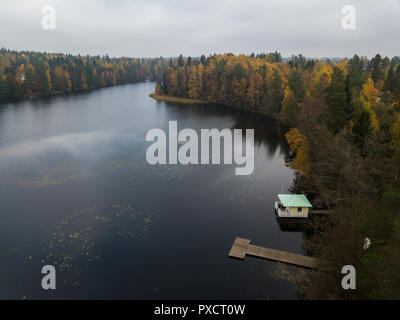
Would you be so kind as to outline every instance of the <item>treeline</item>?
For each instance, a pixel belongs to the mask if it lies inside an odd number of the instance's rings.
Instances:
[[[158,94],[200,99],[271,115],[279,119],[290,127],[286,136],[293,154],[292,166],[298,171],[292,192],[308,194],[316,208],[331,209],[335,212],[326,218],[309,218],[314,230],[312,237],[304,243],[309,254],[332,262],[332,272],[314,271],[300,282],[302,298],[326,299],[400,299],[400,85],[400,57],[388,58],[377,55],[371,59],[357,56],[336,62],[315,60],[297,56],[284,63],[278,54],[255,56],[225,54],[193,59],[181,57],[169,65],[157,88]],[[357,290],[343,290],[341,283],[344,276],[341,272],[344,265],[352,265],[356,268]],[[371,247],[363,248],[366,238],[370,239]]]
[[[327,87],[333,77],[339,77],[338,81],[344,82],[346,93],[346,101],[350,103],[358,94],[352,90],[361,91],[364,84],[373,85],[376,92],[371,92],[367,99],[380,99],[386,103],[393,103],[399,105],[400,97],[400,68],[397,68],[400,58],[382,58],[379,54],[370,60],[364,57],[355,56],[351,59],[345,59],[337,63],[329,61],[319,61],[315,59],[307,59],[301,55],[292,57],[288,62],[282,62],[281,54],[276,53],[253,55],[241,55],[237,56],[232,54],[216,55],[196,59],[180,57],[169,64],[163,77],[156,86],[156,94],[185,98],[199,99],[281,117],[283,121],[291,123],[292,110],[307,97],[311,96],[316,91]]]
[[[287,72],[288,64],[283,63],[279,53],[266,55],[250,56],[235,56],[231,54],[211,56],[207,58],[203,56],[199,59],[186,58],[181,57],[169,65],[162,80],[157,86],[156,90],[157,94],[187,98],[200,99],[246,109],[264,111],[268,108],[272,112],[279,112],[284,91],[283,74]]]
[[[169,61],[162,58],[151,59],[117,58],[111,58],[107,56],[79,56],[47,53],[10,51],[3,48],[0,52],[0,100],[35,96],[39,96],[70,92],[136,82],[161,79]]]
[[[314,90],[299,103],[292,102],[292,106],[284,115],[289,117],[292,128],[287,135],[287,139],[295,156],[292,166],[301,172],[296,183],[299,192],[305,192],[314,197],[314,204],[333,209],[335,213],[326,220],[312,220],[316,233],[304,244],[311,254],[333,262],[331,273],[314,271],[305,283],[302,297],[316,299],[400,299],[400,178],[400,69],[398,57],[389,60],[378,55],[371,60],[363,59],[356,56],[349,60],[344,60],[334,65],[328,81]],[[352,265],[356,268],[357,290],[342,290],[341,281],[344,276],[341,272],[344,265]],[[368,248],[363,247],[368,237],[372,245]],[[284,100],[282,112],[287,105]]]

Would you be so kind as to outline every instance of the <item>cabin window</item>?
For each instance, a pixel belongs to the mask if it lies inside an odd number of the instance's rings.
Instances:
[[[297,207],[297,212],[302,212],[302,208],[300,206],[298,209]]]

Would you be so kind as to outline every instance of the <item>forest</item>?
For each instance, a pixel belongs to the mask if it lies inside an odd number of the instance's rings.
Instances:
[[[284,61],[278,52],[268,54],[236,55],[230,54],[214,55],[197,59],[179,57],[168,65],[163,76],[156,84],[156,95],[196,99],[229,106],[275,117],[288,126],[286,137],[293,154],[291,165],[297,172],[295,181],[292,188],[294,192],[307,194],[312,200],[314,207],[334,210],[330,217],[309,219],[313,230],[311,237],[304,242],[305,249],[310,254],[333,262],[331,272],[314,271],[299,281],[301,298],[313,299],[400,299],[400,174],[400,57],[387,58],[378,54],[371,59],[355,55],[350,59],[342,59],[337,61],[308,59],[300,55]],[[357,272],[357,290],[343,290],[341,286],[341,268],[346,265],[354,265]],[[372,245],[365,251],[363,244],[366,238],[370,239]]]
[[[73,92],[128,83],[159,79],[168,65],[168,60],[161,58],[150,59],[118,58],[111,58],[107,56],[87,56],[17,51],[12,51],[2,48],[0,52],[0,100],[31,97]]]

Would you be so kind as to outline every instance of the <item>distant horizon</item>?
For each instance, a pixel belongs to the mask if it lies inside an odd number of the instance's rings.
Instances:
[[[68,55],[85,57],[86,56],[97,57],[95,56],[114,58],[147,59],[155,59],[159,58],[168,59],[176,59],[181,55],[185,58],[199,59],[203,55],[207,57],[215,55],[219,55],[232,54],[236,56],[243,55],[249,56],[254,53],[255,55],[262,54],[272,53],[276,51],[255,52],[247,53],[240,53],[226,52],[220,53],[216,52],[211,54],[206,54],[202,53],[199,55],[192,56],[190,55],[179,54],[175,56],[117,56],[113,56],[109,54],[91,54],[75,53],[63,52],[51,51],[37,50],[21,49],[23,50],[9,48],[5,47],[1,47],[0,50],[4,49],[13,52],[29,52],[50,54],[59,55]],[[389,57],[387,58],[391,59],[395,57],[400,57],[400,53],[397,55],[391,56],[387,56],[378,52],[371,56],[360,55],[356,53],[351,56],[324,56],[318,57],[306,56],[301,53],[293,54],[290,56],[285,56],[281,55],[283,62],[286,60],[290,60],[293,56],[297,56],[301,55],[307,59],[324,60],[328,59],[333,60],[337,60],[350,59],[356,55],[361,58],[365,57],[370,59],[379,54],[380,54],[382,58]],[[276,52],[281,53],[280,50]]]

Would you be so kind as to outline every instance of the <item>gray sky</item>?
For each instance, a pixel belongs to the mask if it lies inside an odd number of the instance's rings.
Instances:
[[[284,57],[300,53],[309,57],[336,57],[351,56],[355,54],[371,56],[380,53],[387,56],[400,55],[400,0],[208,0],[27,0],[2,0],[0,12],[0,45],[9,49],[42,51],[81,54],[140,57],[176,56],[182,53],[185,56],[228,52],[241,53],[280,51]],[[43,16],[41,12],[43,5],[52,4],[56,10],[56,30],[44,30],[41,25]],[[353,5],[356,9],[356,30],[344,30],[341,25],[343,5]]]

